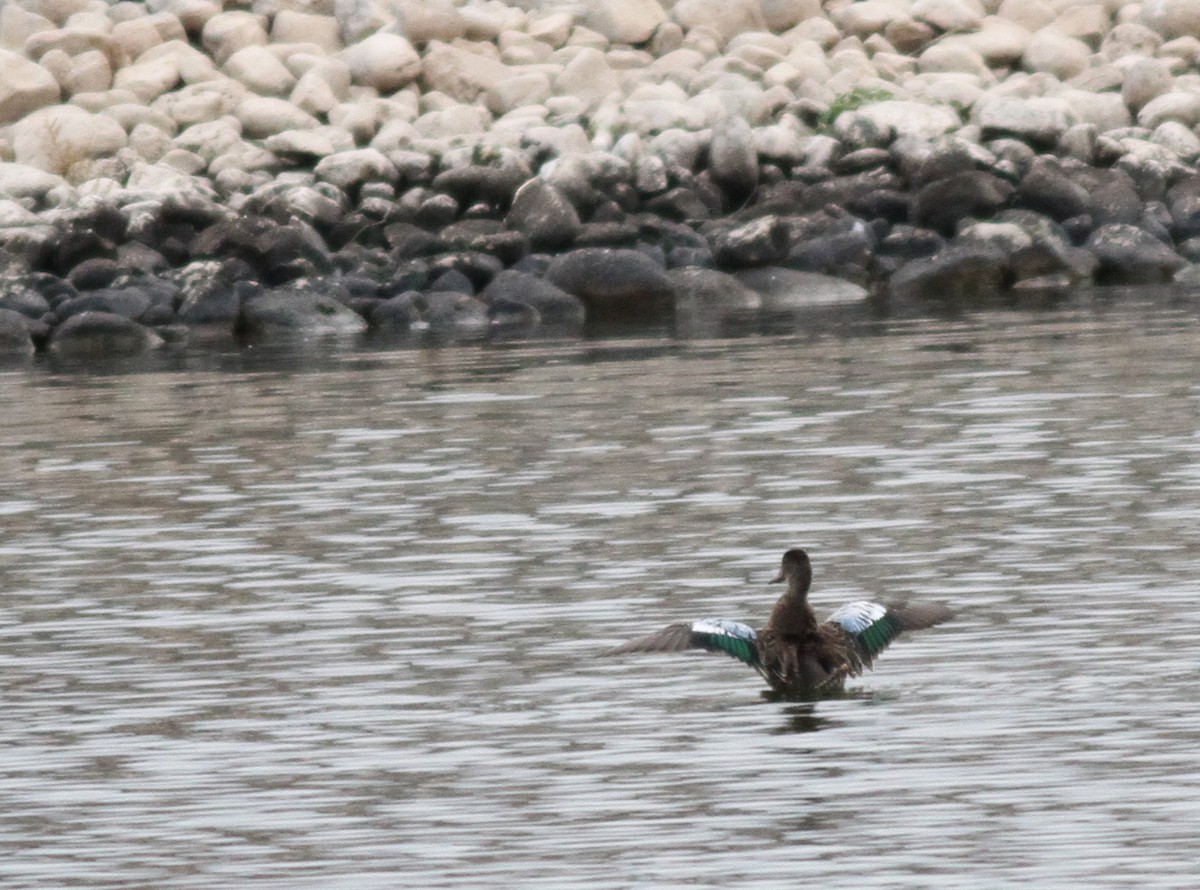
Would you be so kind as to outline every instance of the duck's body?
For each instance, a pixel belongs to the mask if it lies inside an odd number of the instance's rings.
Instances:
[[[864,601],[851,602],[835,611],[826,621],[820,623],[806,599],[812,578],[811,564],[805,551],[795,548],[785,552],[778,581],[786,581],[789,588],[776,604],[765,626],[757,631],[744,623],[722,619],[704,619],[687,624],[673,624],[654,634],[629,642],[608,653],[679,651],[696,648],[724,652],[756,669],[774,690],[788,695],[809,696],[840,692],[846,678],[857,676],[872,665],[875,657],[902,631],[924,629],[948,620],[954,614],[945,606],[934,604],[885,605]]]

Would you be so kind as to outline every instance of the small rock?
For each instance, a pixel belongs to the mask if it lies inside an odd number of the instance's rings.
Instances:
[[[0,307],[0,357],[9,358],[16,356],[28,356],[34,353],[35,347],[31,333],[30,319],[21,313],[11,309]]]
[[[739,281],[759,294],[762,299],[762,310],[770,312],[787,312],[834,305],[861,303],[868,295],[867,291],[857,284],[822,274],[777,267],[762,267],[733,273]]]
[[[239,330],[246,336],[257,339],[282,335],[292,337],[331,336],[346,336],[360,334],[366,330],[367,324],[363,318],[330,295],[332,289],[328,280],[302,280],[267,290],[246,300],[243,305],[239,321]]]
[[[1084,245],[1098,260],[1097,282],[1103,284],[1131,284],[1168,282],[1175,273],[1186,264],[1186,260],[1168,246],[1137,226],[1120,223],[1099,226],[1089,237]]]
[[[35,110],[59,102],[61,97],[59,84],[51,73],[23,56],[5,49],[0,49],[0,125],[19,120]]]
[[[914,224],[927,227],[946,234],[952,234],[960,220],[986,218],[1003,206],[1013,193],[1013,187],[1003,180],[985,171],[969,171],[932,182],[922,187],[912,199],[911,218]]]
[[[136,355],[163,345],[163,340],[150,329],[125,316],[106,312],[87,311],[72,316],[54,329],[49,342],[50,351],[61,356],[75,358],[100,358]]]
[[[719,230],[711,236],[710,242],[715,261],[722,266],[737,268],[774,265],[787,256],[790,243],[788,226],[775,215],[767,215],[736,227]]]
[[[551,262],[545,277],[552,284],[580,298],[587,307],[589,318],[616,317],[653,319],[669,315],[674,306],[675,290],[664,268],[639,250],[631,249],[589,247],[570,251],[558,256]]]
[[[541,278],[525,272],[514,270],[505,270],[494,277],[479,295],[481,300],[490,305],[505,304],[521,304],[534,310],[542,324],[572,326],[582,324],[585,318],[585,304],[577,297]]]
[[[421,71],[421,59],[408,41],[397,34],[376,33],[346,48],[341,54],[341,59],[348,64],[355,83],[375,88],[381,93],[390,94],[412,82]]]
[[[1002,252],[992,247],[968,244],[952,244],[933,256],[914,260],[904,265],[891,278],[888,285],[889,297],[902,301],[943,301],[953,303],[971,303],[1003,291],[1010,273],[1008,261]]]
[[[568,247],[579,233],[581,224],[576,209],[558,189],[539,178],[532,178],[520,186],[513,197],[511,206],[505,218],[505,227],[524,233],[534,251],[556,251]]]

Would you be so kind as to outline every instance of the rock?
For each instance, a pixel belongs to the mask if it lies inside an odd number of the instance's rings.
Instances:
[[[701,28],[711,30],[722,46],[739,33],[766,30],[760,0],[678,0],[671,9],[670,17],[686,31]]]
[[[9,359],[15,356],[30,356],[36,351],[31,332],[30,320],[23,314],[11,309],[0,307],[0,358]]]
[[[398,179],[398,172],[395,167],[384,154],[373,148],[363,148],[331,154],[321,159],[314,168],[314,172],[319,179],[332,184],[347,192],[367,182],[376,181],[395,183]]]
[[[124,129],[115,121],[105,116],[91,114],[73,104],[44,108],[28,115],[13,125],[13,146],[17,162],[58,174],[67,174],[76,163],[112,154],[126,145],[127,138]]]
[[[860,145],[887,144],[898,138],[913,138],[923,141],[932,141],[960,127],[962,122],[958,114],[949,107],[913,101],[887,100],[868,104],[840,115],[836,124],[836,130],[841,138]]]
[[[624,44],[640,44],[649,40],[659,26],[667,21],[667,16],[658,0],[592,0],[586,4],[587,12],[584,23],[613,43]]]
[[[118,288],[107,288],[88,292],[62,302],[55,309],[55,313],[63,320],[84,312],[93,312],[114,314],[138,321],[150,308],[154,301],[151,295],[137,286]]]
[[[251,90],[261,95],[286,96],[296,84],[297,79],[270,49],[264,46],[248,46],[237,51],[226,60],[222,66],[226,74]]]
[[[451,195],[464,207],[478,202],[500,207],[509,206],[519,187],[530,177],[530,171],[521,163],[507,163],[500,166],[487,166],[475,164],[447,169],[437,175],[432,182],[433,190]]]
[[[302,280],[271,289],[251,297],[244,302],[239,321],[239,329],[245,336],[255,339],[279,336],[298,337],[329,336],[348,336],[363,333],[368,327],[363,318],[330,295],[331,289],[327,280]]]
[[[421,61],[421,80],[426,90],[441,92],[459,102],[473,103],[494,85],[510,78],[514,74],[508,66],[496,59],[464,49],[435,41],[427,49]]]
[[[522,271],[506,270],[494,276],[479,296],[482,301],[490,306],[510,306],[514,304],[528,307],[536,313],[539,322],[546,325],[575,326],[582,324],[586,313],[583,301],[546,280]]]
[[[762,310],[770,312],[787,312],[834,305],[860,303],[868,297],[867,291],[857,284],[822,274],[777,267],[764,267],[736,272],[733,277],[759,294],[762,300]]]
[[[1043,156],[1036,159],[1016,190],[1015,205],[1045,214],[1055,220],[1061,221],[1087,213],[1090,205],[1089,195],[1085,187],[1067,174],[1057,160]]]
[[[759,293],[734,276],[717,270],[697,267],[670,269],[668,275],[676,290],[676,313],[684,312],[702,315],[725,315],[757,312],[763,306],[763,298]]]
[[[222,65],[237,52],[247,47],[256,46],[263,47],[269,42],[262,17],[243,11],[228,11],[214,16],[205,23],[201,33],[201,39],[204,49],[215,61],[218,65]]]
[[[976,0],[915,0],[911,8],[911,17],[928,24],[941,31],[977,31],[981,26],[985,13],[983,5]]]
[[[261,289],[250,282],[251,269],[243,262],[226,260],[203,260],[193,262],[171,273],[170,278],[177,284],[182,298],[177,311],[178,321],[195,326],[216,325],[231,331],[240,314],[242,301],[245,296],[257,293]]]
[[[1135,113],[1152,100],[1170,91],[1173,80],[1169,66],[1166,61],[1154,58],[1141,58],[1134,61],[1125,70],[1121,91],[1121,97],[1130,110]]]
[[[540,178],[532,178],[521,185],[513,196],[511,205],[505,219],[505,227],[520,232],[528,238],[531,248],[536,251],[556,251],[568,247],[579,233],[581,224],[579,216],[575,208],[560,191]]]
[[[581,299],[587,307],[589,318],[620,317],[650,319],[666,316],[672,311],[675,298],[675,290],[663,267],[638,250],[631,249],[590,247],[573,250],[555,257],[546,272],[545,280]]]
[[[1160,95],[1149,101],[1138,113],[1137,122],[1140,126],[1153,129],[1168,121],[1174,120],[1193,128],[1200,124],[1200,92],[1178,90]]]
[[[1168,282],[1177,271],[1187,264],[1185,259],[1168,246],[1137,226],[1119,223],[1100,226],[1091,234],[1084,245],[1098,260],[1097,282],[1103,284],[1132,284]]]
[[[15,278],[0,278],[0,308],[17,312],[30,319],[40,319],[51,311],[51,304],[45,295],[23,277]]]
[[[919,189],[912,200],[910,216],[914,224],[931,228],[944,234],[952,234],[960,220],[986,218],[1003,206],[1013,193],[1013,186],[992,174],[981,171],[969,171],[932,182]]]
[[[319,127],[320,123],[316,118],[300,109],[287,100],[263,96],[251,96],[238,105],[234,113],[242,126],[242,133],[245,138],[261,139],[290,130],[299,130]]]
[[[1051,74],[1060,80],[1069,80],[1088,68],[1092,54],[1091,49],[1083,41],[1066,36],[1048,28],[1035,33],[1030,39],[1023,55],[1023,66],[1030,71]]]
[[[1001,251],[993,247],[975,244],[953,244],[931,257],[916,259],[902,266],[889,280],[888,291],[890,299],[902,301],[942,301],[956,304],[971,303],[1002,291],[1006,285],[1010,270],[1007,258]]]
[[[298,10],[284,8],[279,10],[272,19],[270,39],[274,43],[313,43],[326,53],[335,54],[343,48],[339,27],[336,19],[331,16],[314,14]]]
[[[788,226],[775,215],[767,215],[736,227],[720,229],[710,237],[711,248],[715,261],[722,266],[736,268],[776,265],[787,256],[790,240]]]
[[[29,199],[39,202],[44,200],[49,192],[66,187],[66,181],[60,176],[26,164],[0,162],[0,194],[13,199]]]
[[[989,95],[979,101],[972,111],[972,120],[982,128],[984,139],[1011,136],[1025,140],[1036,146],[1053,147],[1068,127],[1078,122],[1073,110],[1065,100],[1048,97],[1021,98],[1013,96]]]
[[[84,359],[93,359],[136,355],[163,346],[163,340],[150,329],[125,316],[111,313],[88,311],[73,315],[53,330],[48,346],[52,353],[64,357]]]
[[[382,334],[393,334],[409,332],[413,325],[421,321],[426,303],[420,292],[413,290],[408,290],[384,300],[374,307],[369,317],[369,327],[374,332]]]
[[[752,194],[758,183],[759,170],[758,157],[752,128],[741,115],[731,115],[714,128],[709,148],[709,171],[714,179],[721,187],[734,205],[741,204]]]
[[[0,49],[0,125],[20,120],[33,111],[59,102],[61,97],[60,87],[54,76],[39,65],[7,49]]]
[[[1186,36],[1200,37],[1200,18],[1197,14],[1196,5],[1190,0],[1146,0],[1141,5],[1140,22],[1163,37],[1169,39]]]
[[[375,88],[381,93],[392,93],[414,81],[421,71],[421,59],[408,41],[397,34],[376,33],[348,47],[341,54],[341,59],[348,64],[355,83]]]
[[[576,97],[588,107],[594,106],[621,89],[621,80],[609,65],[604,53],[594,49],[584,48],[575,53],[553,80],[555,92],[560,95]]]

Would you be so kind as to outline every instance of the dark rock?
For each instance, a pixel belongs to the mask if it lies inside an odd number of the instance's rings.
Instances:
[[[288,224],[276,227],[266,232],[260,245],[261,259],[258,264],[261,280],[268,285],[280,284],[299,278],[311,278],[326,275],[332,271],[333,265],[328,247],[313,227],[298,219]]]
[[[540,322],[540,316],[536,309],[525,303],[501,298],[487,303],[487,316],[491,326],[507,329],[536,327]]]
[[[205,260],[194,262],[167,275],[167,279],[178,286],[180,296],[177,310],[178,320],[190,325],[216,325],[232,327],[240,315],[243,298],[257,293],[259,289],[254,272],[243,260]]]
[[[0,279],[0,309],[12,310],[32,319],[40,318],[52,310],[51,303],[43,293],[28,280],[24,278],[8,277]]]
[[[430,258],[428,265],[430,279],[435,278],[444,272],[454,270],[466,276],[477,290],[482,287],[504,268],[503,262],[495,256],[477,251],[458,251]]]
[[[487,306],[481,301],[470,295],[451,291],[431,291],[425,295],[426,307],[423,320],[433,334],[450,334],[457,337],[472,336],[482,336],[490,325]]]
[[[918,190],[911,202],[910,219],[915,225],[927,227],[948,235],[953,234],[960,221],[987,218],[1004,205],[1012,195],[1013,187],[998,177],[984,171],[972,171],[955,175],[929,183]]]
[[[583,248],[570,251],[555,258],[547,269],[546,279],[556,286],[580,298],[587,307],[589,318],[609,317],[654,318],[668,315],[673,309],[675,290],[663,267],[638,250],[605,248]]]
[[[977,167],[974,157],[964,144],[957,140],[942,140],[931,144],[923,151],[901,154],[898,159],[913,188],[918,188],[943,179],[975,171]]]
[[[898,189],[883,188],[853,196],[844,208],[850,213],[864,219],[880,219],[892,222],[901,222],[907,219],[909,210],[909,194]]]
[[[790,244],[788,225],[776,216],[765,216],[735,227],[719,229],[712,234],[710,242],[714,258],[718,265],[733,268],[743,268],[778,264],[787,255]]]
[[[510,265],[531,250],[529,241],[522,232],[504,230],[501,222],[494,219],[465,219],[441,229],[440,237],[451,250],[484,253],[495,256],[505,265]]]
[[[506,228],[522,233],[527,239],[533,250],[561,250],[571,245],[581,228],[581,222],[576,208],[561,191],[539,178],[533,178],[524,183],[515,194],[504,222]]]
[[[850,219],[841,231],[796,242],[792,246],[787,255],[787,265],[801,270],[831,274],[838,277],[855,278],[863,277],[871,265],[876,243],[873,233],[862,221]]]
[[[740,271],[733,274],[739,281],[759,294],[762,299],[762,309],[769,312],[793,312],[817,307],[859,303],[867,298],[867,291],[860,285],[822,274],[778,267],[765,267]]]
[[[430,285],[430,291],[449,292],[455,292],[474,296],[475,289],[471,280],[462,272],[457,269],[450,269],[439,275]]]
[[[152,296],[135,287],[105,289],[90,291],[63,302],[54,310],[61,319],[66,319],[84,312],[114,314],[138,321],[153,303]]]
[[[1039,157],[1030,165],[1030,170],[1016,188],[1015,205],[1032,210],[1058,221],[1067,220],[1071,217],[1086,214],[1088,207],[1087,190],[1064,171],[1061,164],[1051,158]]]
[[[150,329],[123,315],[101,312],[83,312],[69,318],[54,329],[49,342],[49,349],[56,354],[76,358],[96,358],[134,355],[162,346],[163,340]]]
[[[238,329],[247,336],[254,338],[281,335],[298,337],[360,334],[366,330],[367,323],[356,313],[339,301],[340,289],[333,279],[300,280],[264,291],[243,302]]]
[[[1099,226],[1089,237],[1085,246],[1100,262],[1095,278],[1099,284],[1137,284],[1170,281],[1175,272],[1186,265],[1186,260],[1164,243],[1136,226],[1118,223]]]
[[[1177,244],[1176,248],[1179,254],[1192,264],[1200,263],[1200,236],[1196,236],[1185,240]]]
[[[874,147],[869,147],[853,151],[837,159],[834,163],[834,172],[841,175],[858,173],[889,165],[891,161],[891,153],[886,149]]]
[[[878,251],[881,255],[890,256],[905,260],[909,260],[932,255],[943,248],[946,242],[942,236],[932,230],[905,225],[896,225],[879,244]]]
[[[622,247],[638,244],[640,231],[637,225],[628,221],[619,222],[589,222],[582,225],[574,241],[574,247],[579,248]]]
[[[668,271],[668,275],[676,290],[676,314],[683,312],[720,315],[744,313],[754,313],[762,307],[763,300],[760,294],[732,275],[717,270],[692,267]]]
[[[646,200],[643,205],[645,210],[668,219],[681,221],[694,220],[706,220],[712,218],[713,210],[700,196],[694,188],[679,186]]]
[[[31,331],[31,320],[24,314],[15,310],[6,308],[0,308],[0,356],[7,358],[32,355],[36,349]]]
[[[585,308],[583,302],[577,297],[535,275],[515,270],[506,270],[495,276],[479,296],[489,307],[498,303],[526,305],[536,311],[542,323],[560,325],[579,325],[585,320]]]
[[[384,227],[384,237],[389,247],[401,258],[408,258],[426,256],[442,252],[446,249],[445,242],[438,236],[414,224],[403,222],[397,222]]]
[[[1138,223],[1143,215],[1143,202],[1136,189],[1134,182],[1126,171],[1116,168],[1108,169],[1086,168],[1080,171],[1079,180],[1088,194],[1088,213],[1094,218],[1096,225],[1102,226],[1108,223]]]
[[[76,288],[82,291],[105,288],[112,284],[121,271],[120,267],[115,260],[104,258],[94,258],[83,261],[72,270],[67,277]]]
[[[432,184],[433,190],[453,196],[460,206],[481,202],[497,207],[505,207],[509,205],[518,189],[532,175],[528,168],[514,163],[506,166],[494,167],[473,165],[446,170],[434,177]]]
[[[458,218],[460,208],[458,203],[452,195],[442,194],[435,194],[423,201],[417,209],[413,221],[423,227],[433,230],[440,229],[448,225]]]
[[[1001,292],[1006,285],[1010,274],[1008,260],[1004,253],[992,246],[975,244],[951,244],[947,248],[931,257],[916,259],[906,264],[890,278],[888,289],[890,297],[897,300],[939,301],[957,304],[968,304]]]
[[[755,147],[753,130],[743,116],[733,115],[714,127],[708,151],[708,169],[711,176],[728,198],[730,206],[738,206],[748,199],[758,185],[759,168],[757,151]]]
[[[413,324],[421,320],[424,309],[424,300],[419,291],[407,290],[383,301],[374,309],[369,317],[371,330],[386,334],[403,333],[409,331]]]
[[[1171,218],[1171,226],[1174,237],[1182,239],[1188,239],[1200,236],[1200,194],[1188,194],[1184,193],[1173,197],[1169,206]]]
[[[219,220],[198,233],[191,246],[192,256],[197,259],[211,258],[221,260],[233,257],[240,259],[256,268],[261,267],[264,257],[264,246],[267,235],[279,226],[274,221],[263,217],[241,216],[235,218]]]

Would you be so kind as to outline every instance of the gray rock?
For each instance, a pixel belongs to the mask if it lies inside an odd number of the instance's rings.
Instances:
[[[478,296],[489,305],[519,304],[534,309],[541,324],[575,326],[583,323],[586,313],[583,301],[546,280],[525,272],[514,270],[506,270],[495,276]]]
[[[530,176],[529,170],[516,165],[494,167],[478,165],[470,165],[446,170],[434,177],[432,185],[435,191],[451,195],[463,206],[478,202],[505,207],[510,205],[518,189]]]
[[[787,256],[790,244],[788,227],[779,217],[769,215],[732,228],[720,228],[709,238],[715,261],[720,265],[735,268],[776,265]]]
[[[330,280],[302,280],[261,292],[246,300],[242,307],[239,323],[240,331],[252,338],[279,336],[300,337],[323,336],[344,336],[360,334],[367,329],[366,321],[335,298],[336,288]]]
[[[952,234],[960,220],[986,218],[1003,206],[1012,194],[1014,188],[1002,179],[984,171],[970,171],[932,182],[921,188],[913,198],[910,216],[914,224],[927,227],[946,234]]]
[[[257,292],[250,279],[252,272],[244,262],[229,260],[205,260],[194,262],[167,275],[179,287],[181,298],[177,312],[178,320],[189,325],[203,326],[207,325],[224,326],[231,330],[240,314],[243,295]]]
[[[91,291],[74,298],[66,300],[55,308],[56,314],[64,320],[82,313],[99,313],[112,314],[135,320],[139,319],[151,307],[153,300],[148,294],[135,287],[115,288]]]
[[[672,269],[668,274],[676,289],[676,313],[686,312],[703,315],[707,314],[724,315],[756,312],[763,306],[763,298],[759,293],[734,276],[717,270],[695,267]]]
[[[740,282],[758,293],[762,299],[762,309],[771,312],[786,312],[818,307],[861,303],[868,295],[867,291],[857,284],[822,274],[777,267],[765,267],[733,273]]]
[[[1086,188],[1065,171],[1057,160],[1046,157],[1039,157],[1034,161],[1025,177],[1021,181],[1015,193],[1015,203],[1019,206],[1041,213],[1060,221],[1089,212],[1090,200]]]
[[[539,178],[533,178],[524,183],[516,192],[505,220],[505,227],[521,232],[527,237],[533,250],[557,251],[568,247],[579,233],[581,225],[579,216],[574,206],[558,189]]]
[[[148,328],[125,316],[103,312],[83,312],[71,317],[54,329],[49,342],[50,351],[60,356],[76,358],[98,358],[136,355],[164,345],[162,338]]]
[[[12,309],[0,308],[0,356],[8,358],[15,356],[28,356],[34,353],[35,347],[31,333],[31,324],[29,319],[23,314]]]
[[[708,166],[713,179],[718,183],[734,205],[740,204],[750,196],[758,184],[759,170],[757,150],[755,146],[753,130],[745,119],[734,114],[714,128],[709,149]]]
[[[0,278],[0,309],[16,311],[29,318],[34,319],[40,318],[51,311],[51,304],[45,295],[23,278]]]
[[[917,259],[908,263],[892,276],[888,285],[889,298],[901,301],[939,301],[957,304],[971,303],[998,293],[1004,289],[1010,273],[1008,260],[1004,253],[993,247],[975,244],[953,244],[931,257]]]
[[[1137,284],[1170,281],[1175,272],[1186,265],[1186,260],[1168,246],[1137,226],[1119,223],[1101,225],[1089,237],[1084,246],[1097,258],[1100,264],[1096,274],[1097,282],[1103,284]]]
[[[555,258],[547,269],[546,280],[582,300],[587,308],[589,318],[611,317],[652,319],[667,316],[674,309],[675,289],[664,268],[641,251],[621,248],[582,248],[567,252]]]
[[[408,290],[385,300],[374,308],[369,317],[371,330],[381,334],[390,335],[408,332],[422,317],[424,309],[424,301],[419,291]]]

